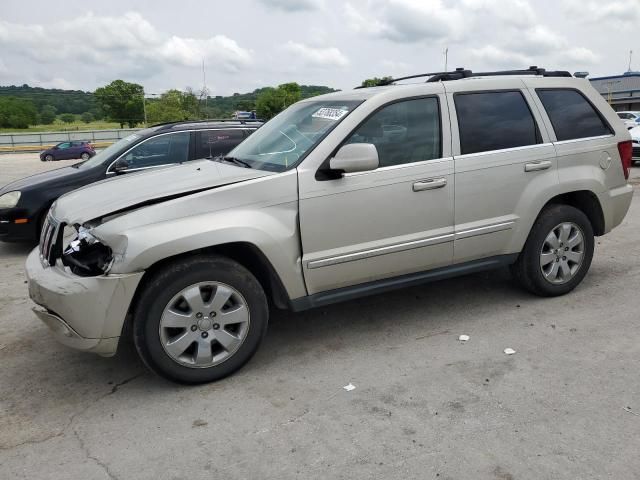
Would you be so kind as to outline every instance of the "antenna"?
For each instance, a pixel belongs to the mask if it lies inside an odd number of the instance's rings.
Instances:
[[[444,51],[444,69],[445,73],[447,71],[448,61],[448,47],[446,47]]]
[[[631,71],[632,60],[633,50],[630,50],[629,53],[629,59],[628,72],[632,72]]]
[[[205,108],[207,107],[208,93],[208,91],[206,83],[206,78],[205,61],[203,56],[202,61],[202,65],[203,83],[202,96],[204,96],[205,104]]]

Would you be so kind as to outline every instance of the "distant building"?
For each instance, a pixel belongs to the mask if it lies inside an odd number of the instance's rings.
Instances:
[[[640,72],[630,71],[622,75],[591,78],[590,80],[593,86],[612,106],[617,111],[640,111]]]

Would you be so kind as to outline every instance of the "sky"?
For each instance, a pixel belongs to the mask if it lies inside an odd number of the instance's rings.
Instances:
[[[477,71],[521,68],[536,65],[549,69],[590,72],[592,77],[621,73],[628,68],[629,52],[638,42],[637,27],[640,23],[640,0],[206,0],[101,0],[0,0],[0,85],[28,85],[91,91],[117,78],[142,84],[148,94],[160,93],[171,88],[200,90],[204,84],[202,68],[203,59],[209,95],[231,95],[291,81],[348,89],[373,76],[397,76],[443,70],[445,57],[443,53],[448,48],[448,68],[463,67]],[[640,43],[631,68],[640,70]]]

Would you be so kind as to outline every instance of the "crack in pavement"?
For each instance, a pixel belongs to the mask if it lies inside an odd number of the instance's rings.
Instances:
[[[91,454],[89,450],[84,441],[78,432],[76,428],[72,429],[75,438],[77,439],[81,449],[85,455],[86,458],[91,460],[95,462],[95,464],[102,468],[108,477],[112,480],[119,480],[117,476],[113,473],[108,465],[100,460],[96,457]]]
[[[0,451],[8,451],[22,446],[36,444],[41,444],[55,438],[62,437],[71,426],[76,418],[86,412],[100,401],[116,392],[120,386],[122,386],[142,376],[145,372],[143,371],[114,385],[110,391],[100,396],[90,403],[84,408],[79,411],[72,414],[64,427],[59,432],[48,435],[40,439],[31,439],[15,444],[6,446],[0,445]]]

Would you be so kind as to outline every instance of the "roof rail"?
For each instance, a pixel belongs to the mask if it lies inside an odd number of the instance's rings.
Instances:
[[[428,77],[427,82],[449,81],[472,77],[503,76],[534,75],[548,77],[572,77],[571,73],[567,71],[547,71],[546,69],[532,66],[525,70],[512,70],[485,72],[476,72],[463,68],[458,68],[454,71],[436,72],[406,76],[392,79],[381,83],[378,86],[390,85],[398,81],[424,77]],[[359,86],[355,88],[368,88],[363,86]]]
[[[172,126],[177,126],[185,124],[212,123],[210,122],[234,122],[242,124],[252,123],[257,122],[264,122],[264,119],[231,119],[228,118],[224,119],[215,119],[193,120],[189,120],[166,122],[151,125],[151,127],[164,127],[168,128]]]

